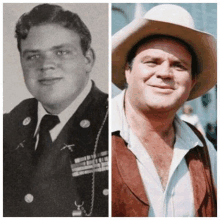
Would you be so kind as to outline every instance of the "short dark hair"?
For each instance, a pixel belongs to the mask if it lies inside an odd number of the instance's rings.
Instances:
[[[138,42],[129,52],[127,57],[127,61],[130,69],[132,69],[134,59],[136,55],[136,53],[139,47],[144,44],[153,39],[167,38],[172,39],[176,41],[181,43],[186,46],[186,47],[190,53],[192,57],[192,79],[195,79],[196,77],[199,73],[198,68],[198,64],[197,57],[194,51],[190,45],[189,45],[184,41],[178,38],[172,37],[174,36],[162,35],[152,35],[150,36],[145,38]]]
[[[91,34],[89,30],[77,14],[67,10],[64,10],[61,6],[49,4],[42,4],[33,8],[30,12],[26,13],[23,14],[19,19],[16,25],[15,34],[16,39],[17,37],[17,46],[19,51],[21,51],[21,41],[22,39],[26,39],[31,28],[31,27],[46,24],[57,24],[61,25],[61,26],[74,31],[79,35],[81,42],[81,47],[84,55],[90,47],[91,45]]]

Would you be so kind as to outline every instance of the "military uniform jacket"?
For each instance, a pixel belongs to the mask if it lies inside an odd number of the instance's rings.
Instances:
[[[103,93],[93,85],[91,91],[83,102],[61,131],[49,152],[43,155],[37,165],[34,163],[35,144],[33,136],[36,128],[37,120],[37,99],[29,99],[22,102],[9,113],[4,115],[3,123],[4,127],[3,142],[4,150],[3,154],[4,164],[3,183],[4,187],[3,194],[3,216],[26,217],[71,217],[74,210],[77,210],[77,206],[82,205],[86,213],[92,216],[108,216],[108,140],[107,95]],[[95,171],[93,175],[93,162],[95,165]],[[93,152],[96,145],[96,153]],[[86,216],[84,212],[83,216]]]

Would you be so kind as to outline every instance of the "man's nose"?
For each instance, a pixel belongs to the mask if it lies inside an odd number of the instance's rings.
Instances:
[[[157,77],[166,78],[172,78],[173,75],[172,70],[170,66],[170,64],[167,60],[166,62],[164,62],[159,66],[161,67],[157,70],[156,75],[157,73]]]
[[[52,70],[56,68],[57,64],[56,58],[51,54],[45,54],[44,56],[43,54],[40,70],[43,71]]]

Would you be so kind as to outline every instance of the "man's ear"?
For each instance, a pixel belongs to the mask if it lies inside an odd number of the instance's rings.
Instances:
[[[86,53],[85,55],[86,71],[87,73],[91,72],[93,66],[95,62],[95,53],[93,49],[91,48],[89,48]]]
[[[125,68],[125,75],[126,81],[129,85],[129,81],[131,73],[131,68],[128,63],[126,63]]]

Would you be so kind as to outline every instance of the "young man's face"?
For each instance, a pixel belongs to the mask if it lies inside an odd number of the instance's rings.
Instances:
[[[25,82],[28,89],[33,96],[42,103],[46,110],[52,113],[59,113],[65,109],[80,93],[88,81],[89,73],[91,71],[93,64],[93,53],[89,49],[84,57],[80,42],[80,38],[78,34],[72,30],[67,29],[59,25],[53,24],[44,24],[46,25],[35,26],[31,28],[26,39],[21,41],[21,50],[20,54],[22,67],[24,75]]]
[[[137,51],[134,59],[132,68],[128,68],[125,73],[128,85],[127,93],[126,94],[133,107],[143,111],[151,109],[159,111],[169,111],[173,110],[175,111],[187,100],[191,90],[196,80],[192,80],[191,69],[192,58],[190,53],[185,46],[181,43],[172,39],[166,38],[162,38],[160,39],[154,39],[140,46]]]

